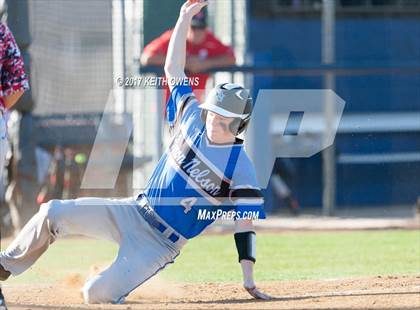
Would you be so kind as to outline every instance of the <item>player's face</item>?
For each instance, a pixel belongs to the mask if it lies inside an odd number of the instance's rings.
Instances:
[[[229,125],[232,123],[234,119],[225,117],[208,110],[206,120],[206,129],[207,135],[210,141],[214,143],[220,144],[225,143],[231,143],[235,141],[235,137],[229,129]]]
[[[190,27],[190,30],[188,34],[188,39],[192,44],[197,45],[202,43],[203,42],[204,42],[206,35],[206,28]]]

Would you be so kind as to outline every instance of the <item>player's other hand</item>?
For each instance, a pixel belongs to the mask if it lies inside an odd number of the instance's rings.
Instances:
[[[181,8],[181,10],[180,14],[186,16],[192,17],[200,12],[204,7],[208,5],[208,1],[206,0],[189,0],[185,2]]]
[[[272,298],[272,297],[262,292],[257,288],[255,286],[251,287],[248,287],[244,286],[245,290],[253,297],[256,299],[263,300],[271,300]]]

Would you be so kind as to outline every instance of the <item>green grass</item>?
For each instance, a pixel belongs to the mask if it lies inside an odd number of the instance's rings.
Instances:
[[[420,274],[420,231],[386,231],[338,232],[304,232],[273,234],[259,234],[257,238],[257,264],[255,269],[257,281],[272,280],[285,280],[335,278],[355,276],[409,274]],[[199,236],[188,243],[175,263],[171,265],[161,273],[164,278],[176,281],[189,282],[220,282],[241,281],[241,272],[232,235]],[[112,262],[118,248],[109,242],[90,240],[67,239],[59,240],[53,244],[45,255],[35,264],[31,270],[18,277],[11,279],[10,283],[48,283],[63,280],[67,275],[77,273],[87,275],[89,267],[94,264],[101,265]]]

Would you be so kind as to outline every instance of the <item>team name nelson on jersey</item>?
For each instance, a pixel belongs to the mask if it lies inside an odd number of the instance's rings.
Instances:
[[[169,148],[170,153],[179,168],[186,174],[189,179],[188,181],[192,181],[208,195],[219,200],[228,197],[230,181],[225,178],[222,178],[215,172],[203,161],[184,137],[180,129],[172,142]]]

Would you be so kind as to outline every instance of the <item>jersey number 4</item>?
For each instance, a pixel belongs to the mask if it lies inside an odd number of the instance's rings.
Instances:
[[[182,200],[181,200],[180,204],[184,207],[184,213],[187,214],[191,209],[193,205],[197,202],[197,198],[193,197],[188,197],[190,198],[186,198]]]

